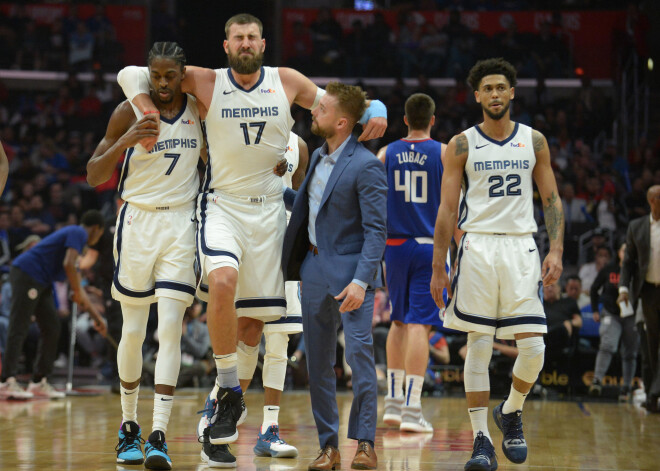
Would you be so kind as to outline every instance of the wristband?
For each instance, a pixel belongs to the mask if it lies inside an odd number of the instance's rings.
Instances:
[[[372,100],[359,121],[360,124],[364,124],[368,122],[370,118],[377,117],[382,117],[387,118],[387,110],[385,106],[381,101],[377,100]]]
[[[144,115],[151,114],[160,114],[160,111],[156,110],[151,110],[153,111],[146,111],[143,113]]]

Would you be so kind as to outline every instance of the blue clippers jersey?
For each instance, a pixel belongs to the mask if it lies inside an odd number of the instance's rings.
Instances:
[[[441,143],[429,138],[417,141],[400,139],[387,146],[385,164],[388,180],[387,219],[388,238],[433,237],[435,222],[440,201],[443,167],[441,159]]]

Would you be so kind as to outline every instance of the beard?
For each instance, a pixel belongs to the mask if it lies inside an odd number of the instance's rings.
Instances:
[[[246,75],[255,73],[261,68],[263,61],[263,52],[254,51],[254,56],[241,56],[238,54],[228,53],[228,61],[229,67],[239,74],[244,74]]]
[[[509,111],[510,105],[510,100],[506,105],[502,107],[501,111],[497,113],[493,113],[489,108],[482,105],[483,112],[484,111],[491,119],[495,120],[499,120]]]
[[[313,120],[311,127],[311,131],[313,134],[325,139],[329,138],[333,136],[333,133],[319,127],[317,123]]]

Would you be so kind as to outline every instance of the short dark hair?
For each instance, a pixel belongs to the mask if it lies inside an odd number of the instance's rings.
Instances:
[[[515,68],[512,64],[500,57],[501,58],[492,58],[479,61],[473,66],[468,75],[467,81],[474,91],[478,90],[482,79],[486,76],[491,75],[504,75],[512,88],[517,84],[517,73]]]
[[[405,103],[405,115],[411,129],[416,130],[425,130],[428,126],[435,111],[435,102],[429,95],[422,93],[415,93],[408,98]]]
[[[155,42],[148,54],[147,64],[150,65],[155,58],[160,57],[171,59],[183,69],[186,63],[186,56],[184,50],[175,42]]]
[[[105,224],[105,220],[101,212],[97,210],[88,210],[82,215],[81,222],[82,225],[88,227],[98,226],[104,228]]]
[[[358,86],[354,86],[343,84],[339,82],[329,82],[325,89],[326,93],[337,98],[337,102],[340,109],[349,115],[352,121],[351,124],[353,125],[358,122],[364,113],[367,107],[366,100],[366,93]]]
[[[569,281],[573,280],[578,281],[581,285],[582,281],[581,278],[577,275],[572,275],[568,277],[567,277],[566,281],[566,285]]]
[[[246,25],[255,23],[259,27],[260,34],[263,38],[263,25],[261,21],[255,16],[248,13],[241,13],[236,15],[235,15],[228,19],[225,25],[225,30],[226,38],[229,39],[229,31],[232,24]]]

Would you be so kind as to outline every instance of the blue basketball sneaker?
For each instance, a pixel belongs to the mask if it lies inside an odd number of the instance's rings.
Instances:
[[[147,441],[145,447],[145,452],[146,458],[144,463],[145,469],[166,470],[172,470],[172,463],[167,453],[168,449],[165,439],[164,432],[157,430],[152,432]]]
[[[503,434],[502,450],[507,458],[514,463],[519,464],[525,462],[527,455],[527,446],[523,435],[522,418],[522,411],[519,410],[506,414],[502,412],[504,401],[493,409],[493,417],[496,424]]]
[[[484,436],[482,432],[478,432],[477,436],[474,441],[472,457],[466,464],[464,468],[465,471],[495,471],[498,466],[494,447],[488,437]]]
[[[119,442],[115,449],[117,452],[117,463],[122,464],[138,465],[144,463],[144,458],[141,446],[145,441],[141,438],[141,430],[139,425],[131,420],[126,422],[123,422],[118,432],[118,436]]]
[[[264,434],[259,433],[256,446],[252,449],[257,456],[279,458],[293,458],[298,455],[298,451],[294,446],[290,445],[280,438],[278,425],[270,425]]]

